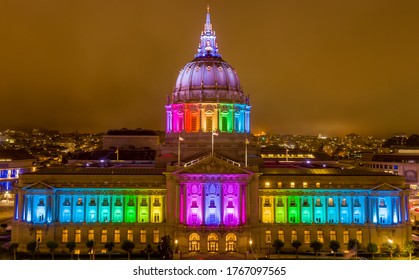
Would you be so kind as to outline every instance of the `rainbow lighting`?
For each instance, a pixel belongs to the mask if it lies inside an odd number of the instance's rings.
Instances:
[[[194,59],[181,69],[172,95],[167,97],[166,112],[166,133],[190,133],[218,131],[224,133],[250,133],[250,112],[249,97],[244,95],[236,72],[228,63],[223,60],[218,52],[215,33],[212,29],[212,25],[210,19],[210,14],[208,9],[204,29],[201,34],[199,47]]]

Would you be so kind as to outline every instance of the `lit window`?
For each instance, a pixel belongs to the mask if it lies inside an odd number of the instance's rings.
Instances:
[[[322,243],[324,243],[324,232],[322,230],[318,230],[317,233],[317,240]]]
[[[106,243],[107,241],[107,231],[108,230],[105,229],[101,230],[101,241],[102,243]]]
[[[265,187],[269,187],[270,186],[270,182],[265,182]]]
[[[308,187],[308,183],[307,182],[303,182],[303,188],[307,188]]]
[[[76,243],[80,243],[81,241],[81,229],[76,229],[75,232],[75,241]]]
[[[296,230],[292,230],[291,233],[291,242],[296,241],[294,240],[298,240],[297,231]]]
[[[320,188],[320,183],[318,182],[316,182],[316,188]]]
[[[363,235],[362,230],[357,230],[356,233],[356,238],[360,244],[361,242],[362,244],[363,239]]]
[[[290,185],[291,188],[295,188],[295,182],[291,182]]]
[[[115,229],[114,232],[114,243],[120,243],[120,231],[119,229]]]
[[[62,243],[67,243],[68,241],[68,231],[67,229],[63,229],[62,232]]]
[[[160,237],[159,230],[153,230],[153,243],[159,243],[160,241]]]
[[[337,235],[335,230],[331,230],[330,233],[330,240],[332,241],[333,240],[337,240]]]
[[[146,230],[140,230],[140,243],[146,243]]]
[[[278,188],[282,188],[282,182],[278,182],[277,184]]]
[[[88,232],[88,240],[95,240],[94,235],[94,230],[93,229],[89,229]]]
[[[285,235],[283,230],[279,230],[278,233],[278,240],[280,240],[284,242],[285,240]]]
[[[349,231],[343,231],[343,242],[344,244],[348,244],[349,240]]]
[[[306,230],[304,232],[304,243],[309,244],[311,242],[310,239],[310,231]]]
[[[271,231],[269,230],[268,229],[265,233],[265,242],[267,243],[271,243]]]
[[[127,232],[127,240],[132,241],[133,241],[133,230],[132,229],[128,229]]]

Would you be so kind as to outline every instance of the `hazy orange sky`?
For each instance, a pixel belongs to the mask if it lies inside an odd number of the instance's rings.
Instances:
[[[245,93],[250,95],[252,132],[266,131],[271,133],[340,136],[353,132],[363,135],[391,136],[394,132],[419,133],[419,0],[338,1],[283,0],[241,1],[237,0],[211,1],[190,0],[162,1],[125,0],[121,1],[93,0],[0,0],[0,83],[1,109],[0,128],[43,127],[63,131],[98,132],[116,128],[164,129],[166,95],[171,93],[180,69],[194,57],[205,20],[206,6],[210,5],[213,28],[216,32],[220,53],[237,71]]]

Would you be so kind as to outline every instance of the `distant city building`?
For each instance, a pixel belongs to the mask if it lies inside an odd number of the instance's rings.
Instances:
[[[82,244],[91,239],[96,241],[96,250],[104,250],[104,244],[109,241],[119,244],[125,240],[132,240],[136,245],[136,250],[144,250],[149,243],[155,249],[163,236],[170,235],[180,253],[221,253],[236,252],[242,254],[249,252],[266,255],[275,240],[280,239],[285,243],[285,248],[292,249],[292,241],[299,240],[303,245],[302,250],[310,250],[310,242],[317,240],[326,244],[337,239],[345,249],[350,239],[356,239],[365,247],[370,241],[380,245],[391,240],[401,246],[412,237],[408,207],[409,189],[403,177],[381,172],[368,171],[362,168],[347,168],[325,164],[330,161],[330,157],[310,152],[302,154],[291,152],[262,150],[250,138],[250,99],[243,93],[236,71],[219,55],[208,9],[197,55],[180,72],[172,95],[168,97],[165,107],[166,117],[166,132],[164,142],[156,148],[155,162],[150,166],[143,166],[138,162],[119,161],[118,155],[128,144],[128,152],[145,151],[143,144],[133,144],[133,150],[126,141],[132,135],[110,135],[105,145],[108,157],[104,158],[97,154],[86,155],[86,159],[109,160],[109,164],[95,167],[75,163],[71,166],[41,169],[37,172],[21,176],[17,190],[15,213],[11,241],[24,244],[34,240],[39,241],[39,251],[48,251],[46,244],[50,239],[58,242],[61,250],[66,250],[65,244],[70,240]],[[276,159],[273,166],[265,165],[269,159]],[[78,250],[88,252],[85,246],[79,245]],[[306,164],[312,160],[323,164]],[[25,251],[25,246],[19,246],[18,250]]]

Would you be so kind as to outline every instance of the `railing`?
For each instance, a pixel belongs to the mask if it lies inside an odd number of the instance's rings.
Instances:
[[[187,167],[188,167],[197,163],[211,156],[213,156],[210,154],[203,156],[199,158],[198,158],[186,163],[182,166]],[[241,167],[241,163],[234,161],[224,157],[217,154],[216,154],[212,155],[214,156],[228,163],[235,165],[239,167]]]

